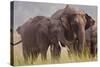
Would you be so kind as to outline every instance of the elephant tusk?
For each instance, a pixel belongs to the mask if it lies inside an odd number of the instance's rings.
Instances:
[[[68,50],[66,51],[70,51],[70,50],[66,44],[65,47],[63,47],[65,51]],[[60,46],[61,48],[62,46],[60,41],[59,40],[58,43]]]
[[[59,40],[58,43],[60,46],[60,48],[61,46],[62,48],[61,43]]]

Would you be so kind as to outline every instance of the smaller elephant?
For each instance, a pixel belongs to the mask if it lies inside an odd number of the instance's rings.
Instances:
[[[25,23],[17,28],[17,32],[21,35],[22,42],[23,54],[25,60],[28,60],[28,57],[32,56],[32,59],[36,60],[39,54],[41,54],[41,58],[42,60],[46,60],[47,58],[47,51],[49,46],[51,46],[51,56],[52,58],[57,60],[60,56],[61,48],[60,46],[59,48],[59,44],[58,42],[59,40],[62,44],[66,44],[66,40],[64,34],[68,32],[65,31],[65,28],[64,28],[62,23],[58,20],[52,18],[44,17],[43,16],[42,20],[37,20],[33,18],[34,19],[30,19]],[[35,17],[35,18],[39,19],[36,17]]]

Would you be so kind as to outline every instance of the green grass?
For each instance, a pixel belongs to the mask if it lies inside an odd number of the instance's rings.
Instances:
[[[97,60],[97,56],[93,58],[91,57],[89,57],[89,50],[87,49],[84,50],[82,54],[82,57],[81,58],[77,55],[72,52],[69,57],[67,51],[64,51],[66,50],[62,48],[60,60],[59,58],[59,61],[55,61],[55,62],[51,60],[50,49],[49,47],[47,55],[47,60],[46,61],[42,61],[41,59],[41,55],[39,55],[37,60],[35,61],[32,60],[31,57],[29,58],[27,62],[25,62],[23,57],[17,56],[14,57],[14,64],[15,66],[18,65],[16,66],[21,65],[30,65],[31,64],[35,65],[39,64],[37,65],[44,64],[49,64],[62,63],[66,63],[79,62],[93,61],[96,61]]]

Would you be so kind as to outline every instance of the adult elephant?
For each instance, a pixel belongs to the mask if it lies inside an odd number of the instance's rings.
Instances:
[[[90,57],[95,57],[97,54],[97,24],[96,23],[88,29],[86,31],[86,45],[87,43],[86,48],[88,45],[90,53]]]
[[[76,51],[80,56],[83,50],[83,48],[85,41],[85,30],[92,26],[92,24],[93,26],[95,22],[92,17],[91,17],[81,9],[73,6],[72,5],[68,5],[63,9],[61,9],[54,13],[51,17],[51,18],[55,19],[60,20],[60,23],[61,21],[64,25],[63,26],[67,29],[65,30],[69,33],[66,34],[65,32],[66,41],[67,40],[72,42],[73,41],[77,42],[75,41],[78,41],[78,44],[74,44],[74,45],[76,49],[75,51]]]
[[[34,19],[30,19],[25,23],[17,28],[17,32],[21,35],[22,42],[23,54],[25,60],[27,61],[30,56],[31,56],[33,60],[36,60],[40,52],[41,56],[42,61],[43,60],[46,60],[47,58],[47,51],[49,46],[52,46],[51,51],[51,55],[53,59],[58,59],[60,56],[61,49],[59,45],[59,41],[64,44],[66,44],[66,40],[64,34],[65,33],[66,33],[62,23],[58,20],[52,18],[48,18],[43,16],[43,17],[42,19],[34,22]]]

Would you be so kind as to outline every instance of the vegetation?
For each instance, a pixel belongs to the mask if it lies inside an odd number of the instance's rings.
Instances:
[[[15,46],[14,47],[14,54],[13,52],[14,56],[14,64],[15,66],[18,65],[16,66],[21,65],[30,65],[31,64],[35,65],[39,64],[37,65],[44,64],[51,64],[62,63],[66,63],[79,62],[95,61],[97,60],[97,56],[93,57],[90,56],[90,54],[88,46],[85,45],[85,48],[82,54],[82,55],[81,59],[78,55],[77,56],[73,50],[71,54],[70,55],[69,57],[69,55],[66,49],[67,48],[61,47],[61,56],[59,60],[60,61],[57,61],[51,60],[50,48],[48,48],[47,57],[47,61],[42,61],[41,59],[41,55],[39,55],[37,60],[35,61],[32,60],[30,56],[29,60],[27,62],[25,61],[24,60],[22,53],[22,43],[21,43]],[[19,35],[15,32],[14,33],[14,42],[16,42],[20,40],[21,39]],[[96,35],[95,38],[97,38]]]
[[[97,60],[97,56],[95,57],[90,57],[89,51],[88,48],[84,49],[81,59],[79,56],[72,52],[70,55],[70,57],[68,54],[65,48],[62,47],[61,56],[59,60],[60,61],[57,61],[51,60],[50,47],[48,50],[47,56],[47,60],[46,61],[42,61],[41,59],[41,55],[39,55],[37,60],[35,61],[32,60],[31,57],[27,60],[29,61],[24,61],[24,58],[19,56],[16,56],[14,59],[14,65],[27,65],[34,64],[32,65],[43,64],[49,64],[62,63],[67,63],[71,62],[69,63],[76,62],[81,62],[92,61],[96,61]]]

